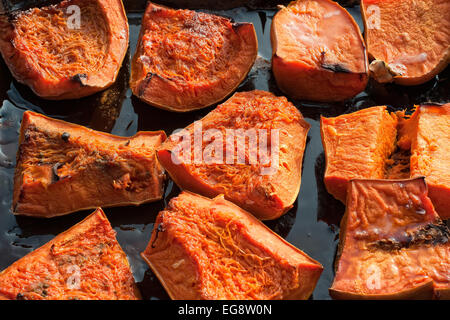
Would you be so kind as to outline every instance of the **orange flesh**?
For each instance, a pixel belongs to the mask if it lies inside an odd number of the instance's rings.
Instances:
[[[45,245],[22,258],[0,273],[0,299],[53,300],[130,300],[139,299],[139,293],[137,289],[125,254],[116,240],[115,233],[101,209],[97,209],[94,213],[78,224],[57,236]]]
[[[327,101],[343,100],[353,96],[364,89],[367,82],[367,57],[359,29],[355,22],[348,12],[336,3],[328,0],[301,0],[290,3],[288,7],[284,7],[276,14],[272,26],[273,66],[275,76],[278,84],[283,91],[296,98],[303,98],[312,100]],[[316,87],[320,81],[320,90]]]
[[[157,162],[155,150],[165,139],[164,132],[142,132],[130,138],[118,137],[88,129],[84,127],[48,118],[39,114],[27,111],[23,117],[14,186],[13,213],[43,217],[49,217],[98,206],[109,206],[129,204],[137,204],[161,199],[163,190],[163,174]]]
[[[450,232],[438,217],[427,195],[427,188],[423,178],[407,180],[354,180],[350,183],[346,214],[342,221],[340,244],[341,255],[338,262],[336,276],[330,292],[334,298],[383,298],[387,299],[424,298],[432,298],[433,294],[438,298],[449,298],[450,288],[450,244],[448,240]],[[431,230],[424,231],[431,226]]]
[[[152,237],[146,250],[142,255],[162,282],[169,294],[174,299],[307,299],[311,294],[322,271],[321,265],[310,258],[305,254],[282,239],[247,212],[220,197],[209,199],[184,191],[176,198],[172,199],[168,207],[158,215]]]
[[[95,1],[81,0],[79,1],[67,1],[55,7],[45,7],[41,9],[36,8],[18,15],[14,23],[15,28],[14,43],[17,50],[29,57],[38,57],[35,62],[37,68],[44,78],[50,80],[65,78],[70,78],[79,74],[84,74],[96,72],[102,68],[108,48],[108,27],[100,9]],[[65,14],[69,5],[79,5],[81,10],[80,14],[81,20],[79,29],[69,29],[68,25],[69,15]]]
[[[173,136],[159,148],[158,159],[174,180],[180,187],[212,198],[222,193],[229,200],[248,210],[261,219],[273,219],[279,217],[291,207],[299,192],[303,157],[309,125],[303,118],[300,112],[285,97],[277,97],[270,93],[262,91],[238,92],[226,102],[218,107],[201,120],[203,133],[210,129],[218,130],[224,135],[219,147],[223,149],[223,163],[214,162],[209,164],[204,161],[198,164],[195,163],[194,136],[194,124],[186,128],[190,134],[190,155],[180,155],[182,163],[178,165],[174,164],[172,151],[180,144],[180,140]],[[266,130],[268,163],[263,165],[260,158],[253,164],[249,161],[255,146],[250,144],[250,139],[246,138],[244,145],[243,140],[235,139],[231,161],[226,158],[228,129],[241,130],[255,129],[259,142],[264,146],[259,130]],[[279,130],[279,159],[277,167],[271,152],[276,151],[277,145],[272,151],[271,136],[273,130]],[[245,164],[238,164],[238,150],[245,149]],[[211,148],[212,140],[204,139],[201,150],[204,155],[206,148]],[[273,165],[275,170],[269,174],[262,174],[263,169],[268,169]],[[235,137],[244,135],[235,130]]]
[[[408,119],[402,111],[391,115],[382,107],[374,107],[334,118],[322,118],[321,122],[322,138],[327,161],[327,166],[324,180],[328,191],[339,200],[346,202],[346,189],[349,181],[354,178],[379,179],[401,179],[420,176],[425,176],[429,189],[429,194],[434,206],[442,219],[450,219],[450,137],[448,133],[450,128],[450,103],[442,106],[424,105],[418,107],[412,117]]]
[[[13,76],[20,82],[26,84],[38,95],[47,99],[73,99],[87,96],[102,90],[114,83],[127,50],[129,33],[127,20],[122,1],[118,0],[65,0],[56,5],[17,12],[10,20],[7,16],[0,17],[0,27],[5,30],[0,36],[0,51]],[[73,6],[80,8],[80,18],[78,27],[76,13]]]
[[[152,105],[178,111],[187,111],[210,105],[224,98],[236,88],[246,75],[252,66],[257,54],[257,43],[252,24],[233,25],[229,19],[209,14],[187,10],[174,10],[149,3],[143,21],[138,48],[133,60],[131,84],[134,93]]]
[[[413,6],[409,0],[363,0],[361,8],[366,20],[370,20],[374,27],[366,26],[365,36],[369,53],[374,59],[385,61],[394,71],[399,71],[398,82],[404,84],[419,84],[429,80],[446,67],[450,58],[450,22],[448,18],[450,13],[450,2],[446,0],[423,0],[415,1]],[[380,20],[379,27],[374,24],[375,18],[373,8],[378,8]]]
[[[283,26],[284,32],[280,34],[279,45],[277,48],[276,54],[286,60],[304,64],[309,67],[314,68],[323,64],[339,64],[344,68],[352,72],[359,73],[365,73],[364,51],[360,49],[362,48],[358,29],[354,28],[351,16],[345,13],[343,9],[330,1],[298,1],[294,4],[281,11],[279,19],[285,19],[290,22]]]
[[[429,188],[429,195],[437,211],[442,219],[450,219],[450,136],[449,132],[450,128],[450,103],[442,106],[423,105],[417,108],[415,112],[410,119],[400,122],[400,138],[399,145],[405,149],[411,149],[411,176],[426,176],[426,180]]]
[[[321,118],[321,133],[326,156],[327,164],[325,175],[325,184],[329,192],[335,197],[345,203],[347,186],[350,179],[361,178],[381,179],[385,177],[385,169],[387,164],[391,164],[389,157],[395,149],[397,118],[387,112],[385,106],[379,106],[365,109],[349,114],[342,115],[335,118]]]

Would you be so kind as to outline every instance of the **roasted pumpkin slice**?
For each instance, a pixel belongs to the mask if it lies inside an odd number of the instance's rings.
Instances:
[[[188,192],[183,192],[177,197],[172,199],[167,208],[158,215],[150,242],[142,255],[159,279],[172,299],[236,299],[243,300],[264,299],[306,299],[311,295],[322,271],[322,266],[304,253],[281,238],[249,213],[219,196],[211,200]]]
[[[130,86],[134,94],[142,100],[151,105],[164,109],[180,112],[190,111],[206,107],[221,101],[233,92],[244,79],[250,70],[257,56],[258,46],[254,26],[250,23],[233,23],[228,19],[210,14],[186,10],[176,10],[149,3],[144,15],[138,44],[132,63]]]
[[[349,13],[335,2],[330,0],[300,0],[291,2],[287,7],[282,7],[280,11],[274,16],[271,29],[271,38],[273,51],[272,64],[273,71],[277,84],[282,91],[292,98],[320,101],[341,101],[352,97],[365,89],[368,79],[367,56],[363,39],[358,26]]]
[[[429,194],[434,206],[442,219],[450,219],[450,104],[440,106],[438,105],[422,105],[417,108],[413,115],[409,119],[400,121],[399,126],[399,146],[404,149],[411,150],[410,169],[412,176],[426,176],[426,180],[429,190]]]
[[[57,236],[51,241],[22,258],[0,273],[0,299],[35,300],[135,300],[141,297],[135,284],[126,255],[115,238],[116,234],[100,207],[85,219],[71,228]]]
[[[58,4],[46,7],[32,9],[14,14],[12,18],[3,16],[1,24],[5,26],[0,37],[0,52],[13,75],[18,81],[27,85],[38,95],[47,99],[71,99],[83,97],[105,89],[114,83],[127,50],[129,33],[127,20],[123,5],[121,0],[65,0]]]
[[[352,179],[358,178],[381,179],[385,178],[385,167],[390,155],[394,152],[397,133],[397,116],[389,114],[385,106],[377,106],[332,118],[321,117],[321,132],[326,161],[326,168],[324,180],[328,192],[345,204],[348,182]]]
[[[352,180],[349,185],[346,213],[341,223],[340,246],[340,257],[337,264],[336,276],[330,291],[333,298],[346,299],[406,299],[413,298],[424,299],[433,298],[450,299],[450,232],[447,226],[439,219],[427,194],[427,188],[423,177],[409,180]]]
[[[115,136],[44,116],[27,110],[24,114],[22,122],[14,181],[13,206],[14,214],[41,217],[51,217],[100,206],[136,205],[161,199],[163,194],[163,173],[157,161],[155,148],[161,145],[165,138],[164,132],[140,132],[129,138]]]
[[[263,91],[238,92],[202,119],[190,125],[183,131],[173,135],[158,149],[158,159],[179,187],[209,197],[224,194],[226,198],[264,220],[277,218],[291,208],[297,197],[300,187],[303,155],[309,126],[300,113],[285,97],[277,97],[271,93]]]
[[[365,26],[365,37],[369,55],[373,60],[369,67],[371,76],[381,83],[394,82],[404,85],[417,85],[430,80],[446,67],[450,60],[450,12],[450,2],[445,0],[417,0],[413,2],[409,0],[361,0],[361,10]]]

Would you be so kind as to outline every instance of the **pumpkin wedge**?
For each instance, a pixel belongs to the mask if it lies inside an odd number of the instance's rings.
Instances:
[[[251,23],[233,23],[228,19],[210,14],[186,10],[176,10],[154,4],[149,2],[144,15],[138,44],[132,63],[130,86],[134,94],[142,100],[153,106],[173,111],[184,112],[206,107],[221,101],[233,92],[244,79],[250,70],[257,56],[258,47],[255,29]]]
[[[100,207],[94,212],[82,221],[66,231],[60,234],[44,245],[14,263],[0,273],[0,299],[15,300],[132,300],[140,299],[140,294],[134,281],[126,255],[123,251],[116,239],[116,234]]]
[[[164,175],[157,161],[155,149],[165,140],[165,132],[140,132],[129,138],[115,136],[44,116],[27,110],[23,115],[14,181],[13,204],[12,210],[15,214],[39,217],[53,217],[76,211],[102,206],[137,205],[146,202],[161,200],[163,193],[163,185]]]
[[[428,81],[445,69],[450,60],[450,12],[450,2],[445,0],[417,0],[413,2],[409,0],[361,0],[361,11],[365,25],[365,38],[369,55],[373,60],[369,67],[371,76],[380,83],[393,82],[403,85],[417,85]]]
[[[281,238],[249,213],[219,196],[213,199],[206,198],[187,192],[183,192],[177,197],[172,199],[167,208],[158,215],[150,242],[142,255],[159,279],[172,299],[190,300],[195,299],[210,299],[214,300],[225,299],[254,300],[285,299],[307,299],[311,294],[322,272],[322,266],[304,253]]]
[[[321,133],[323,146],[325,151],[326,167],[324,182],[329,193],[345,204],[348,183],[352,179],[360,178],[375,179],[383,179],[385,175],[385,168],[390,155],[394,152],[397,133],[397,116],[389,114],[384,105],[360,110],[350,114],[346,114],[333,118],[321,117]]]
[[[274,16],[271,28],[271,39],[273,51],[272,68],[278,87],[291,98],[319,101],[341,101],[352,97],[365,89],[368,79],[367,56],[363,39],[358,26],[349,13],[335,2],[330,0],[299,0],[291,2],[287,7],[281,7],[280,11]]]
[[[3,16],[1,23],[4,27],[0,36],[0,51],[13,76],[20,82],[26,84],[38,95],[44,98],[57,100],[78,98],[90,95],[106,88],[114,83],[128,48],[128,40],[129,34],[127,18],[121,0],[65,0],[59,4],[15,13],[10,17]]]
[[[211,198],[223,193],[226,199],[249,211],[259,218],[265,220],[278,218],[291,208],[297,197],[300,188],[303,154],[305,149],[307,134],[310,126],[303,118],[300,112],[284,97],[278,97],[268,92],[255,90],[250,92],[238,92],[199,121],[193,123],[181,132],[172,135],[158,150],[158,159],[179,187]]]
[[[333,298],[344,299],[429,299],[433,298],[450,299],[450,232],[446,224],[441,221],[427,195],[427,187],[423,177],[407,180],[352,180],[349,185],[346,213],[341,223],[340,246],[340,256],[338,261],[336,275],[330,293]]]
[[[448,133],[450,129],[450,104],[444,105],[419,105],[411,117],[406,116],[404,112],[389,114],[384,106],[373,107],[333,118],[321,118],[321,133],[327,163],[324,180],[327,190],[336,198],[345,203],[347,186],[349,181],[356,178],[375,179],[400,179],[421,176],[425,176],[429,189],[429,195],[436,210],[442,219],[450,219],[450,148],[450,138]]]
[[[444,105],[422,105],[418,107],[410,118],[406,120],[402,119],[399,124],[399,146],[404,149],[411,150],[410,166],[411,176],[426,176],[426,180],[429,190],[429,194],[434,206],[442,219],[450,219],[450,104]]]

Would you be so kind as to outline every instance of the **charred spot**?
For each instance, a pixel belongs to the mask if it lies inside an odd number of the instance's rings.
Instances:
[[[70,79],[75,82],[76,82],[82,86],[85,86],[85,81],[86,81],[88,76],[87,75],[87,74],[82,73],[84,74],[77,74]]]
[[[157,241],[159,233],[165,231],[164,227],[162,223],[161,223],[157,226],[156,231],[155,237],[154,239],[152,243],[151,242],[151,247],[154,248],[155,248],[154,243]]]
[[[61,178],[58,174],[58,169],[64,164],[60,163],[57,163],[53,165],[52,170],[52,183],[58,182]]]
[[[130,142],[130,140],[129,140],[123,145],[125,146],[129,146]]]
[[[141,84],[139,90],[139,96],[143,96],[145,92],[145,90],[149,84],[149,83],[156,74],[152,72],[149,72],[144,79]]]
[[[439,222],[429,224],[420,228],[414,232],[408,234],[404,240],[398,240],[393,238],[380,240],[369,244],[369,248],[374,249],[380,249],[386,251],[394,251],[406,248],[423,245],[432,245],[434,246],[448,243],[450,238],[450,231],[446,224],[442,221],[437,221]]]
[[[16,300],[26,300],[25,296],[21,293],[18,293],[16,296]]]
[[[233,25],[232,26],[233,30],[236,30],[243,26],[247,25],[250,23],[242,22],[235,22],[231,24]]]
[[[61,136],[62,140],[65,140],[63,141],[68,142],[70,137],[70,134],[66,132],[64,132]]]
[[[351,71],[344,66],[340,64],[332,64],[322,63],[321,66],[322,68],[333,72],[340,73],[351,73]]]

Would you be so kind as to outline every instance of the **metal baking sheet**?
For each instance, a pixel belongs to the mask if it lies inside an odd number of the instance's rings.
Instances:
[[[136,46],[145,1],[124,0],[127,10],[130,27],[130,47],[116,84],[105,91],[83,99],[66,101],[49,101],[38,98],[26,87],[14,80],[4,62],[0,60],[0,270],[42,245],[87,216],[92,211],[86,211],[47,220],[24,217],[15,217],[10,211],[12,199],[13,177],[21,116],[25,110],[33,110],[55,118],[83,125],[93,129],[128,137],[140,130],[164,130],[168,135],[178,128],[183,128],[211,111],[214,107],[190,113],[180,114],[167,112],[147,105],[132,95],[128,85],[130,61]],[[326,192],[323,182],[324,158],[319,125],[320,115],[334,116],[377,105],[388,105],[391,110],[398,110],[429,101],[442,103],[450,101],[450,88],[449,73],[448,69],[424,85],[413,87],[404,87],[393,85],[381,85],[370,82],[366,90],[352,99],[342,103],[326,104],[292,100],[311,125],[304,157],[302,184],[298,198],[293,209],[277,220],[265,223],[274,231],[321,263],[325,268],[311,299],[330,299],[328,291],[334,276],[334,262],[339,233],[339,222],[346,208]],[[164,201],[133,207],[106,208],[105,212],[117,233],[118,240],[128,256],[134,276],[145,299],[165,299],[169,298],[153,273],[139,255],[147,245],[157,213],[166,205],[169,199],[179,193],[179,189],[169,180],[166,185]],[[229,17],[238,22],[247,21],[254,23],[259,43],[259,56],[252,70],[237,91],[258,89],[271,91],[278,95],[282,95],[276,85],[271,72],[270,59],[271,55],[270,32],[271,23],[278,2],[257,0],[251,1],[231,0],[217,8],[217,1],[169,0],[158,2],[173,7],[195,9]],[[359,7],[347,7],[362,29]],[[17,8],[21,1],[10,1]]]

